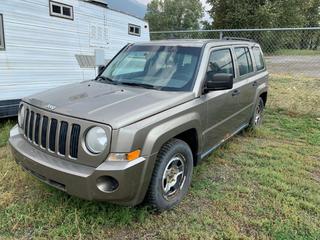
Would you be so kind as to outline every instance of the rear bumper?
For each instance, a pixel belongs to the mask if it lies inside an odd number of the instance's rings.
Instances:
[[[9,143],[11,147],[13,156],[18,164],[25,170],[43,182],[77,197],[89,200],[108,201],[119,204],[128,205],[135,205],[139,203],[143,200],[149,181],[147,166],[148,159],[142,157],[131,162],[104,162],[96,168],[83,165],[64,160],[47,154],[33,147],[23,136],[16,126],[11,132]],[[97,186],[97,179],[104,176],[108,176],[117,180],[119,184],[118,188],[112,192],[102,192]]]

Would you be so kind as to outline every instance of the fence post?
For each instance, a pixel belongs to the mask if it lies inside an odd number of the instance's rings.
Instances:
[[[221,40],[223,39],[223,31],[220,31],[219,34],[220,41]]]

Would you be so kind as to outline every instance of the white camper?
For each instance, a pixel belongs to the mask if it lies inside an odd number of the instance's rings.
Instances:
[[[50,88],[94,78],[97,73],[97,66],[104,64],[128,43],[143,41],[149,41],[149,25],[143,20],[115,10],[109,9],[106,0],[0,0],[0,117],[16,116],[18,104],[21,98]]]

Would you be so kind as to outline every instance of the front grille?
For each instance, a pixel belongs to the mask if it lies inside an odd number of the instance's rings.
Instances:
[[[34,119],[34,112],[32,111],[31,110],[31,114],[29,122],[29,133],[28,131],[29,140],[33,140],[33,133]]]
[[[39,111],[32,109],[27,108],[25,114],[26,117],[24,125],[24,134],[27,139],[33,144],[39,146],[44,149],[52,153],[54,153],[74,159],[78,159],[78,149],[80,134],[80,125],[73,123],[69,123],[65,121],[61,121],[57,118],[49,117],[49,114],[44,114]],[[68,127],[71,126],[71,129]]]
[[[29,122],[29,109],[26,110],[26,114],[25,125],[24,123],[25,129],[24,128],[25,131],[25,136],[28,136],[28,132]]]
[[[66,149],[66,142],[68,127],[68,123],[64,121],[62,121],[61,124],[59,138],[59,153],[63,155],[65,155]]]
[[[55,119],[51,119],[50,131],[49,136],[49,149],[54,152],[55,152],[56,136],[57,124],[57,120]]]
[[[39,138],[40,126],[40,122],[41,118],[40,114],[37,113],[36,116],[35,129],[35,133],[34,140],[37,145],[39,145]]]
[[[47,146],[47,134],[48,122],[48,118],[47,116],[43,116],[42,121],[43,119],[42,123],[41,142],[41,146],[44,148],[48,147]]]
[[[80,130],[80,126],[76,124],[73,124],[71,134],[70,152],[70,156],[74,158],[77,158],[78,156],[78,146]]]

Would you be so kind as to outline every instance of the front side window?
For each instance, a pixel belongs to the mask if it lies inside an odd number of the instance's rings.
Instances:
[[[232,55],[230,49],[220,49],[222,50],[218,50],[214,51],[211,53],[208,67],[207,72],[213,75],[217,74],[218,73],[223,73],[230,74],[234,75],[234,69]]]
[[[128,47],[124,50],[112,61],[101,75],[100,78],[106,80],[106,82],[114,84],[120,84],[150,88],[166,91],[192,91],[196,74],[196,70],[200,56],[201,48],[196,47],[166,46],[134,45]]]
[[[5,48],[5,44],[4,31],[3,16],[4,15],[0,14],[0,50],[4,50]]]
[[[73,8],[72,6],[57,2],[51,1],[50,2],[50,15],[53,16],[64,18],[68,19],[73,20]]]
[[[250,53],[249,48],[245,47],[238,47],[234,49],[236,54],[237,60],[240,76],[242,76],[250,73],[253,72],[253,65]]]
[[[263,56],[260,48],[258,47],[254,47],[252,48],[253,52],[253,55],[256,63],[257,71],[263,70],[265,67]]]

